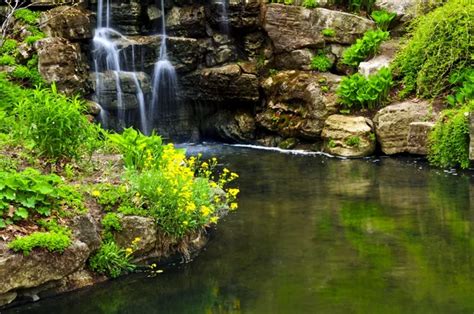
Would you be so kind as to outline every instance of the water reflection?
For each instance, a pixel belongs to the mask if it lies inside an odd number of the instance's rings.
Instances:
[[[193,263],[166,271],[155,278],[148,278],[144,275],[135,275],[87,290],[12,310],[12,312],[59,313],[312,313],[317,312],[348,313],[461,313],[474,311],[473,217],[474,197],[474,179],[472,174],[454,176],[430,169],[423,163],[406,160],[384,158],[380,160],[341,160],[318,156],[299,156],[220,146],[208,148],[196,146],[189,151],[219,156],[226,166],[240,173],[241,200],[238,212],[232,214],[221,224],[209,246]]]

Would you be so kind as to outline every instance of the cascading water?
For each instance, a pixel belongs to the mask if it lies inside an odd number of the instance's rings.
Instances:
[[[136,88],[136,96],[140,113],[140,127],[143,133],[148,134],[149,132],[148,120],[146,116],[145,97],[135,70],[135,50],[132,43],[132,58],[131,62],[132,66],[131,72],[127,72],[121,60],[121,51],[117,44],[118,41],[129,42],[127,38],[117,31],[110,27],[111,21],[111,9],[110,0],[99,0],[97,11],[97,26],[93,40],[93,55],[96,79],[96,97],[100,105],[104,87],[104,85],[101,74],[108,75],[112,75],[115,81],[116,95],[116,108],[118,123],[118,128],[122,128],[126,126],[124,101],[121,83],[121,75],[131,76]],[[100,120],[105,128],[109,126],[108,115],[101,106]],[[104,11],[104,4],[105,6],[105,14]]]
[[[170,115],[175,111],[177,103],[177,97],[178,87],[176,71],[174,67],[168,59],[167,50],[167,41],[166,24],[164,0],[161,0],[161,11],[162,9],[161,42],[160,51],[158,60],[155,64],[152,82],[152,101],[148,115],[153,118],[154,125],[164,118]]]
[[[219,22],[222,33],[228,34],[229,33],[229,29],[228,10],[228,0],[215,0],[218,6],[219,6],[220,14],[220,20]]]

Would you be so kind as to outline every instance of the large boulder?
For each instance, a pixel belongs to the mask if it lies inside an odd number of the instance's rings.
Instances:
[[[436,123],[430,122],[412,122],[409,126],[409,130],[408,135],[406,152],[411,154],[422,155],[427,155],[429,148],[429,135]]]
[[[116,232],[114,236],[116,244],[124,248],[130,247],[136,238],[140,239],[137,243],[137,247],[134,254],[139,255],[144,254],[150,251],[155,247],[157,239],[157,226],[155,221],[153,218],[137,216],[125,216],[121,218],[122,231]]]
[[[334,155],[346,157],[361,157],[368,156],[374,153],[376,144],[373,124],[372,121],[367,118],[359,116],[331,115],[326,121],[321,135],[325,142],[325,151]]]
[[[49,83],[56,83],[58,90],[70,95],[78,93],[87,93],[90,87],[89,76],[89,68],[87,58],[83,56],[79,44],[73,43],[66,39],[58,37],[50,37],[38,41],[35,45],[38,53],[38,68],[41,75],[44,80]]]
[[[387,106],[379,111],[374,118],[377,138],[381,146],[382,151],[388,155],[407,152],[408,148],[408,138],[411,122],[420,122],[431,121],[433,118],[431,108],[429,103],[425,101],[416,102],[412,100],[402,102]]]
[[[262,84],[265,93],[266,103],[262,111],[257,114],[257,123],[263,128],[278,134],[286,138],[299,138],[311,140],[319,139],[326,119],[328,116],[337,112],[337,98],[335,94],[335,90],[341,78],[331,74],[323,74],[310,72],[298,71],[292,71],[282,71],[266,79]]]
[[[322,47],[327,43],[352,44],[368,30],[372,29],[375,25],[373,21],[348,13],[330,10],[324,8],[308,9],[298,6],[292,6],[277,4],[268,4],[264,13],[264,19],[263,26],[274,45],[277,53],[286,52],[290,52],[297,49]],[[325,29],[332,29],[336,31],[336,35],[332,37],[324,36],[321,32]]]
[[[40,20],[41,30],[49,37],[62,37],[73,41],[78,40],[88,39],[92,38],[93,21],[91,12],[79,7],[65,6],[60,6],[43,13]]]
[[[27,256],[8,251],[0,255],[0,279],[2,283],[0,286],[0,294],[2,294],[16,290],[37,287],[46,283],[59,280],[80,269],[84,266],[90,253],[89,247],[83,242],[76,240],[62,253],[52,253],[45,250],[36,250]]]

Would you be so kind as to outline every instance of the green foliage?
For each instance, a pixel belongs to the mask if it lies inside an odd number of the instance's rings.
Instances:
[[[316,0],[304,0],[302,5],[307,8],[316,8],[318,5],[318,1]]]
[[[336,31],[333,29],[329,28],[327,29],[323,29],[321,32],[323,36],[328,37],[334,37],[336,35]]]
[[[451,87],[449,80],[454,73],[459,73],[465,68],[469,68],[473,66],[472,52],[474,51],[474,44],[472,30],[472,22],[474,18],[474,4],[470,2],[451,0],[441,7],[417,19],[413,24],[407,43],[397,56],[394,63],[394,68],[404,86],[402,97],[413,92],[423,97],[435,97],[441,94]]]
[[[382,104],[387,99],[390,88],[393,84],[391,71],[387,68],[383,68],[378,73],[371,75],[367,78],[358,73],[343,78],[338,88],[337,93],[339,100],[337,100],[347,108],[363,108],[374,109]]]
[[[367,31],[364,35],[362,39],[357,39],[356,43],[354,44],[344,51],[343,56],[342,62],[347,65],[354,67],[358,66],[360,62],[364,61],[368,58],[373,56],[377,53],[382,42],[389,38],[389,33],[378,29],[374,30]]]
[[[13,55],[16,51],[18,46],[18,42],[16,40],[12,39],[6,39],[3,43],[2,47],[1,45],[0,48],[0,53],[2,54],[6,54]]]
[[[382,10],[378,11],[373,11],[371,15],[372,19],[374,20],[380,30],[385,31],[389,29],[390,24],[395,17],[396,17],[396,13],[391,13],[385,10]]]
[[[109,241],[110,242],[103,243],[99,250],[95,255],[90,258],[89,263],[92,270],[97,272],[108,276],[112,278],[116,278],[123,274],[135,270],[135,265],[131,263],[131,256],[123,249],[119,247],[113,242]]]
[[[26,37],[24,41],[26,43],[30,45],[34,44],[36,42],[41,39],[45,38],[45,34],[41,33],[41,34],[34,35]]]
[[[123,156],[126,169],[133,169],[140,170],[150,165],[150,160],[159,160],[162,150],[162,141],[161,137],[155,135],[147,136],[132,128],[126,128],[122,134],[109,134],[109,140],[120,152]]]
[[[20,81],[25,82],[25,81],[30,83],[33,85],[39,85],[43,83],[45,83],[44,82],[40,74],[36,68],[30,68],[27,66],[22,65],[18,65],[13,71],[14,72],[10,73],[10,77],[16,80]]]
[[[292,5],[294,2],[294,0],[284,0],[284,4],[287,5]]]
[[[19,136],[31,141],[36,152],[40,156],[46,157],[52,161],[56,161],[60,159],[66,159],[77,158],[85,153],[92,153],[97,143],[98,135],[98,129],[88,121],[84,114],[85,106],[78,98],[69,98],[57,92],[55,85],[50,89],[37,88],[27,97],[22,98],[16,109],[19,125],[22,127]]]
[[[438,121],[430,135],[430,148],[428,158],[431,164],[441,167],[452,167],[459,166],[462,168],[469,168],[469,111],[474,111],[474,100],[469,104],[457,109],[451,109],[443,111],[441,119]]]
[[[34,25],[38,23],[40,16],[41,12],[34,12],[28,9],[24,8],[20,9],[19,9],[14,12],[14,17],[19,20],[25,23],[30,25]]]
[[[15,57],[8,55],[3,55],[1,56],[0,57],[0,66],[5,66],[3,65],[12,66],[16,64],[16,60]]]
[[[452,74],[449,80],[450,84],[454,85],[453,89],[454,95],[447,95],[447,101],[452,107],[466,103],[470,100],[474,99],[474,68],[470,67],[472,68],[464,69],[460,72],[456,72]]]
[[[103,227],[106,232],[114,231],[118,231],[122,230],[122,226],[120,218],[116,213],[107,213],[103,218],[101,223]]]
[[[59,226],[56,221],[50,221],[41,223],[50,231],[46,232],[35,232],[29,235],[22,237],[18,237],[9,243],[8,247],[16,252],[22,251],[24,255],[29,255],[34,248],[44,248],[51,252],[62,252],[71,245],[71,232],[68,228]]]
[[[333,65],[331,61],[324,53],[320,52],[317,55],[312,58],[310,68],[317,71],[324,72],[328,71]]]
[[[352,136],[348,138],[345,141],[348,146],[354,147],[358,147],[360,145],[361,141],[361,139],[357,136]]]
[[[375,0],[334,0],[335,4],[340,5],[345,7],[349,10],[355,12],[365,11],[370,13],[371,12],[375,2]]]
[[[0,228],[15,221],[25,220],[31,215],[50,216],[53,210],[59,210],[63,207],[66,206],[72,209],[82,210],[83,206],[81,195],[63,183],[62,179],[58,176],[53,174],[49,175],[43,175],[38,171],[32,168],[28,168],[22,172],[0,172]]]

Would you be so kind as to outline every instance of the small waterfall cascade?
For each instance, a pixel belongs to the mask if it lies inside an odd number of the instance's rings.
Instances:
[[[110,116],[106,111],[115,111],[117,118],[116,128],[121,129],[127,126],[126,113],[127,104],[123,94],[122,83],[122,78],[128,78],[132,80],[135,85],[136,97],[139,109],[140,117],[139,125],[142,132],[148,135],[149,131],[149,123],[146,114],[146,106],[145,97],[135,69],[135,50],[132,42],[120,33],[111,27],[111,0],[98,0],[97,7],[97,27],[94,34],[93,41],[93,57],[95,76],[95,98],[101,107],[101,111],[99,117],[104,128],[110,127]],[[103,103],[103,99],[108,88],[107,84],[110,79],[115,80],[115,90],[116,94],[112,108],[104,108]],[[129,62],[123,62],[125,57],[119,46],[119,42],[126,43],[132,46],[132,60]],[[132,64],[132,69],[126,69],[125,64]]]
[[[172,115],[176,111],[177,101],[178,84],[176,72],[174,67],[168,59],[167,48],[167,41],[166,24],[164,0],[161,0],[161,8],[162,12],[161,25],[161,42],[158,60],[155,64],[152,81],[152,99],[148,114],[153,120],[153,125],[157,124],[159,120],[165,119]]]
[[[227,34],[228,34],[230,30],[229,28],[228,9],[228,1],[230,0],[214,0],[216,4],[217,4],[219,8],[220,18],[219,22],[221,30],[222,33]]]

